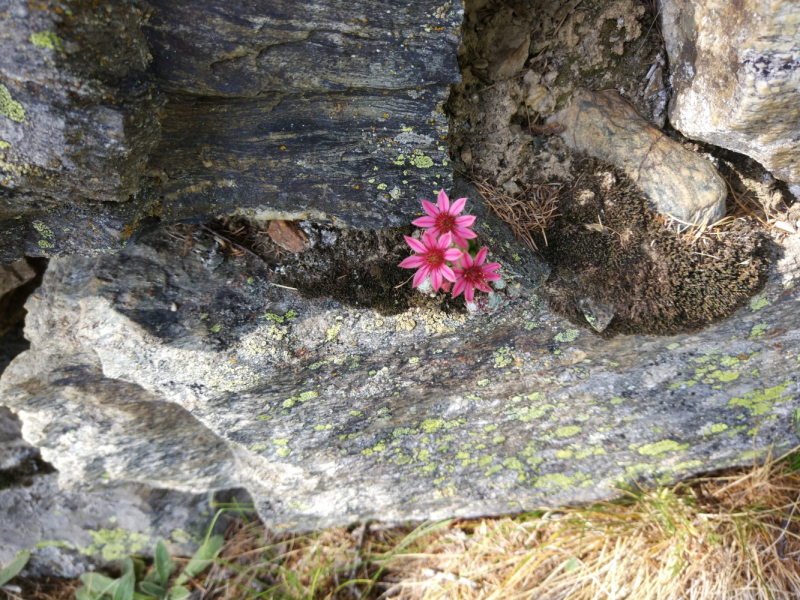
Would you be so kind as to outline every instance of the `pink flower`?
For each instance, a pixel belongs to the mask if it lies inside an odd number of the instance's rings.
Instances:
[[[441,190],[438,196],[437,206],[426,200],[421,200],[424,209],[428,216],[416,219],[411,223],[419,227],[428,228],[428,233],[435,236],[447,233],[451,234],[453,243],[463,248],[468,248],[467,239],[478,237],[470,228],[475,221],[475,217],[470,215],[458,216],[464,208],[467,198],[460,198],[451,205],[445,191]]]
[[[405,268],[418,268],[413,280],[413,287],[417,287],[430,275],[432,288],[435,293],[443,284],[443,279],[455,282],[456,278],[452,269],[445,262],[450,261],[456,261],[461,255],[461,250],[450,248],[451,240],[451,234],[444,234],[437,240],[436,236],[426,231],[422,236],[422,242],[408,236],[404,236],[407,243],[417,253],[403,260],[398,266]]]
[[[468,252],[464,252],[461,257],[461,266],[464,268],[456,268],[452,270],[457,278],[453,287],[453,297],[458,296],[463,290],[466,302],[472,302],[474,298],[474,292],[475,288],[485,292],[492,292],[487,282],[501,279],[501,275],[492,271],[500,268],[500,264],[496,263],[483,264],[486,258],[487,252],[487,248],[482,248],[477,254],[474,261]]]

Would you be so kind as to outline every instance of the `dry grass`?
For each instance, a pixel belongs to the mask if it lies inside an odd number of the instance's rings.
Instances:
[[[538,249],[531,234],[541,232],[547,245],[545,230],[552,220],[558,216],[557,199],[561,189],[561,184],[553,183],[532,184],[520,193],[514,196],[504,193],[485,179],[475,178],[472,181],[490,209],[512,228],[513,234],[532,250]]]
[[[351,598],[446,599],[547,599],[716,600],[724,598],[786,600],[800,598],[800,455],[746,469],[732,470],[653,491],[624,492],[622,501],[556,509],[518,516],[424,524],[416,529],[375,525],[354,529],[334,528],[308,535],[275,534],[256,523],[239,520],[230,529],[221,562],[212,568],[202,585],[208,599],[278,598],[337,599]]]

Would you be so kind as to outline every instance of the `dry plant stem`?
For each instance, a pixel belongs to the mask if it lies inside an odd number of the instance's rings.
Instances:
[[[248,254],[257,259],[263,266],[269,270],[270,268],[267,262],[257,254],[220,233],[204,225],[199,225],[200,228],[220,238],[232,246]]]

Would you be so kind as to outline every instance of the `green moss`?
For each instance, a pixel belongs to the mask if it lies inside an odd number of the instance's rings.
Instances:
[[[21,104],[13,100],[9,91],[5,85],[0,84],[0,113],[1,113],[12,120],[18,122],[23,122],[25,119],[25,113]]]
[[[636,450],[641,454],[647,456],[652,456],[656,457],[664,454],[668,452],[682,451],[688,448],[689,444],[680,444],[672,440],[663,440],[658,442],[644,445]]]
[[[63,47],[63,42],[55,32],[50,31],[34,32],[30,36],[31,43],[40,48],[60,51]]]

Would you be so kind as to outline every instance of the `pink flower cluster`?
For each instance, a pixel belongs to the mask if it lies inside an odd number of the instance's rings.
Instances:
[[[476,238],[477,234],[471,229],[475,221],[475,217],[469,215],[459,216],[466,204],[466,198],[459,199],[451,204],[445,192],[440,190],[437,205],[425,200],[421,200],[423,208],[428,216],[413,220],[413,224],[426,229],[423,233],[421,241],[405,235],[405,240],[416,253],[402,261],[399,266],[403,268],[414,268],[418,269],[413,278],[413,287],[419,286],[429,277],[433,292],[443,289],[446,293],[453,282],[453,297],[458,296],[463,290],[466,302],[473,302],[475,289],[486,292],[491,292],[488,282],[501,279],[500,274],[494,272],[501,266],[497,263],[484,264],[488,250],[482,247],[473,258],[468,251],[469,244],[467,240]]]

